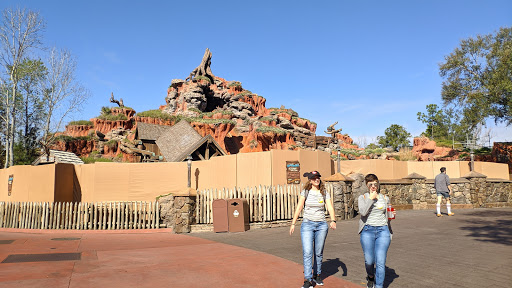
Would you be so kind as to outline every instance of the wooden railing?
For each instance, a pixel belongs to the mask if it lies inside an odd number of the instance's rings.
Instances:
[[[159,228],[159,207],[158,202],[106,202],[94,203],[32,202],[0,202],[0,228],[7,228],[36,229],[64,229],[87,230],[106,230],[129,229],[155,229]]]
[[[242,198],[247,200],[249,208],[249,222],[267,222],[281,220],[288,220],[292,219],[298,202],[301,191],[301,185],[288,185],[266,186],[261,185],[256,187],[236,188],[209,189],[198,191],[197,196],[196,220],[198,224],[209,224],[213,223],[212,202],[216,199],[229,199]],[[333,200],[333,192],[332,185],[326,184],[327,191],[331,196]]]

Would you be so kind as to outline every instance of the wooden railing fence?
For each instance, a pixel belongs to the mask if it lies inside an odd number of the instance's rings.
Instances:
[[[213,223],[212,202],[216,199],[229,199],[242,198],[247,200],[249,208],[249,222],[267,222],[279,220],[288,220],[292,219],[298,202],[302,187],[301,185],[288,185],[266,186],[261,185],[256,187],[237,188],[207,189],[198,191],[196,201],[197,206],[196,213],[196,220],[198,224],[209,224]],[[333,200],[333,186],[326,182],[327,190]]]
[[[108,202],[92,203],[36,202],[0,202],[0,228],[7,228],[36,229],[63,229],[86,230],[106,230],[129,229],[159,229],[159,207],[158,202],[139,202]]]

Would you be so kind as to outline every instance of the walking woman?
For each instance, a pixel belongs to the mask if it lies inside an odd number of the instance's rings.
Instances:
[[[368,174],[365,178],[365,182],[370,192],[358,197],[358,202],[359,212],[361,216],[359,223],[360,242],[364,253],[365,264],[367,275],[367,288],[382,288],[384,283],[385,273],[385,266],[387,253],[392,237],[392,231],[386,211],[389,203],[389,197],[380,194],[380,184],[376,174]],[[393,216],[397,213],[393,211]]]
[[[304,281],[303,288],[313,287],[313,280],[318,285],[323,285],[321,275],[321,270],[324,244],[328,232],[328,228],[336,229],[336,221],[333,207],[329,193],[326,192],[324,183],[320,179],[321,175],[317,170],[309,173],[304,173],[303,177],[308,177],[308,180],[300,196],[298,205],[293,218],[289,233],[292,235],[294,231],[296,222],[304,206],[304,213],[300,231],[303,251]],[[325,206],[329,212],[331,221],[329,225],[326,221],[325,212]]]

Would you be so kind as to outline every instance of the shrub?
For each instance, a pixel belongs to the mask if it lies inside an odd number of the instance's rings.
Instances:
[[[106,115],[111,114],[111,108],[109,107],[103,106],[101,109],[100,115]]]
[[[89,156],[90,157],[80,157],[82,161],[86,164],[89,164],[97,162],[114,162],[110,159],[106,158],[97,158]]]
[[[103,114],[97,117],[97,118],[102,120],[109,121],[115,121],[124,120],[128,120],[127,116],[123,114],[116,114],[118,115],[110,114]]]
[[[276,122],[276,119],[272,118],[273,117],[269,117],[265,116],[267,117],[262,117],[258,120],[261,121]]]
[[[74,137],[66,135],[60,135],[55,138],[55,141],[59,141],[66,142],[66,143],[75,141],[79,140],[83,140],[88,141],[92,140],[92,137],[90,136],[84,136]]]
[[[241,83],[237,81],[233,81],[228,85],[229,89],[231,87],[242,87]]]
[[[109,140],[109,141],[105,143],[105,146],[109,147],[109,149],[113,150],[117,150],[118,144],[119,143],[115,140]]]
[[[195,122],[207,124],[231,124],[236,125],[236,121],[235,120],[227,119],[206,119],[198,117],[193,117],[189,118],[183,118],[190,123]]]
[[[203,112],[198,109],[194,107],[190,107],[192,108],[188,108],[188,110],[194,112],[201,113]]]
[[[276,127],[266,126],[262,126],[258,128],[257,127],[256,132],[263,133],[272,133],[276,134],[281,135],[289,134],[290,132],[284,129]]]
[[[91,121],[87,120],[76,120],[78,121],[73,121],[69,122],[68,126],[69,125],[75,126],[80,125],[93,126],[93,123]]]
[[[223,115],[233,115],[233,112],[231,110],[217,109],[210,112],[205,112],[201,114],[201,116],[206,117],[211,117],[215,114],[220,113]]]
[[[150,110],[137,113],[136,116],[143,117],[157,118],[159,119],[166,120],[170,120],[179,116],[172,116],[169,114],[165,113],[158,109],[154,109],[156,110]]]
[[[412,161],[417,160],[417,158],[412,151],[413,150],[407,147],[404,147],[399,149],[401,150],[399,151],[397,156],[396,157],[397,160],[402,161]]]
[[[195,76],[194,79],[195,80],[199,81],[202,80],[209,81],[207,82],[211,83],[211,81],[208,77],[200,75],[199,76]]]

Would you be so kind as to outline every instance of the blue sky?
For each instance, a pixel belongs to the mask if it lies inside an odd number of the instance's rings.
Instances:
[[[300,116],[318,123],[318,135],[334,122],[355,140],[371,142],[392,124],[402,125],[415,137],[427,128],[417,120],[416,112],[424,112],[427,104],[441,104],[441,79],[437,65],[465,38],[491,33],[502,27],[512,25],[512,1],[246,1],[107,1],[1,0],[0,9],[18,6],[40,11],[47,24],[44,40],[46,45],[69,49],[78,62],[77,78],[91,93],[91,98],[83,111],[76,113],[70,120],[90,119],[98,115],[102,106],[111,106],[109,99],[111,93],[139,112],[157,108],[165,103],[166,91],[173,78],[184,79],[200,62],[207,46],[212,52],[212,71],[216,76],[241,82],[243,87],[267,99],[267,107],[279,107],[283,105],[298,112]],[[502,126],[493,128],[494,141],[512,141],[512,129]]]

